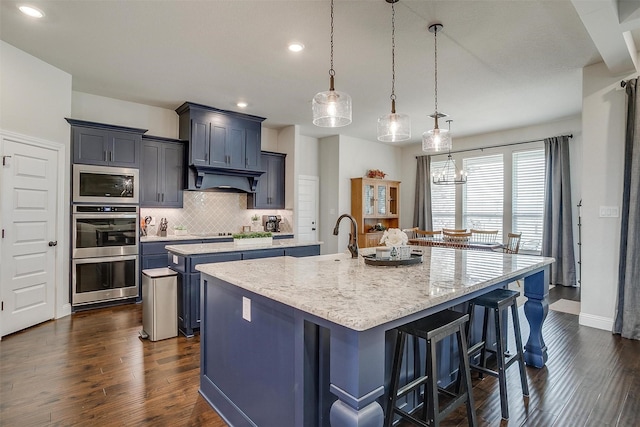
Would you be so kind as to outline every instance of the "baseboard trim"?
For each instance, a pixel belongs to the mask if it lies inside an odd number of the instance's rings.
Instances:
[[[55,318],[57,319],[71,315],[72,311],[72,307],[70,303],[65,303],[56,314]]]
[[[581,312],[579,316],[579,324],[581,325],[603,330],[612,331],[614,323],[612,318],[610,318],[588,314]]]

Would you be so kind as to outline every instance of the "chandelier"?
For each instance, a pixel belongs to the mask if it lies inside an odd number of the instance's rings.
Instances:
[[[395,3],[399,0],[385,0],[391,4],[392,12],[392,17],[391,21],[392,27],[392,35],[391,39],[392,51],[392,76],[391,93],[390,97],[391,101],[391,113],[383,116],[379,117],[377,126],[378,140],[384,142],[399,142],[408,140],[411,136],[410,125],[410,119],[408,115],[404,114],[396,113],[396,107],[395,103],[396,99],[395,90]]]
[[[458,169],[449,151],[447,159],[444,165],[438,173],[432,173],[432,182],[436,185],[448,185],[465,184],[467,181],[467,172],[463,170]],[[447,120],[448,126],[449,127],[448,132],[450,135],[450,124],[452,120]]]
[[[348,125],[352,122],[352,103],[351,98],[347,93],[335,91],[334,86],[334,80],[335,72],[333,67],[334,29],[334,1],[331,0],[331,11],[330,48],[330,68],[329,72],[330,78],[330,87],[329,91],[320,92],[316,94],[312,101],[313,121],[314,125],[321,127],[340,127]]]
[[[429,26],[429,31],[434,34],[434,65],[435,69],[434,78],[434,88],[435,112],[430,117],[434,118],[435,123],[434,128],[423,133],[422,138],[422,151],[432,153],[450,151],[452,146],[451,136],[449,131],[445,129],[439,129],[438,120],[440,118],[446,117],[446,114],[438,113],[438,90],[437,57],[437,33],[442,30],[443,26],[440,22]]]

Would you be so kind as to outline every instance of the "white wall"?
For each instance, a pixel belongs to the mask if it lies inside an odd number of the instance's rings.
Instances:
[[[0,76],[0,129],[48,141],[60,146],[62,150],[64,169],[59,175],[66,183],[70,182],[70,128],[64,118],[71,115],[71,96],[72,76],[0,40],[0,62],[2,66]],[[69,235],[70,201],[68,191],[58,195],[58,201],[62,218],[58,218],[58,251],[57,265],[59,269],[56,281],[55,316],[60,317],[70,314],[71,310],[69,298],[69,257],[67,236]],[[3,193],[1,203],[8,203],[6,197]],[[0,145],[0,153],[4,149]]]
[[[620,90],[620,81],[632,76],[611,76],[604,64],[600,63],[584,68],[583,73],[583,104],[582,123],[584,139],[583,168],[582,172],[583,186],[583,206],[582,210],[583,228],[583,256],[580,324],[612,331],[617,295],[617,281],[619,257],[620,229],[620,218],[599,218],[599,206],[617,206],[621,208],[623,181],[624,157],[624,144],[626,117],[626,96],[624,90]]]
[[[145,134],[170,138],[178,138],[178,116],[174,110],[167,109],[109,98],[76,91],[72,92],[72,118],[82,120],[149,130]]]
[[[351,178],[365,176],[367,169],[379,169],[387,173],[386,179],[395,179],[400,180],[401,172],[401,149],[397,147],[342,135],[324,138],[319,141],[320,165],[322,165],[320,172],[320,202],[321,240],[324,241],[323,253],[329,253],[342,252],[346,250],[350,228],[348,221],[341,225],[338,240],[332,234],[333,228],[338,217],[344,213],[351,213]]]
[[[319,176],[319,232],[320,240],[324,242],[321,248],[321,253],[325,254],[338,252],[338,240],[332,233],[335,222],[339,214],[339,187],[340,139],[338,135],[319,139],[318,145],[319,163],[321,166]],[[343,244],[340,251],[346,249],[346,244]]]

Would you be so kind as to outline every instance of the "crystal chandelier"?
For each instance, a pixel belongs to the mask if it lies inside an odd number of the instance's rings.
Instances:
[[[429,26],[429,31],[434,33],[434,67],[435,65],[434,82],[435,113],[429,116],[434,118],[435,124],[433,129],[423,133],[422,138],[422,149],[424,152],[433,153],[442,152],[451,150],[452,144],[451,136],[449,131],[445,129],[440,129],[438,125],[438,119],[446,116],[446,115],[438,112],[438,90],[437,57],[437,33],[442,30],[443,26],[440,22]]]
[[[333,40],[334,32],[334,1],[331,0],[331,19],[330,42],[330,68],[329,72],[330,78],[330,87],[329,91],[320,92],[316,94],[312,101],[313,119],[314,125],[321,127],[340,127],[348,125],[352,122],[352,103],[351,98],[347,93],[335,91],[334,86],[334,80],[335,72],[333,68],[333,52],[334,44]]]
[[[411,136],[410,125],[410,119],[408,115],[404,114],[396,113],[396,107],[395,103],[396,99],[395,90],[395,3],[399,0],[385,0],[391,4],[392,12],[392,17],[391,21],[392,27],[392,78],[391,93],[390,97],[391,101],[391,113],[383,116],[379,117],[377,126],[378,140],[384,142],[399,142],[409,140]]]

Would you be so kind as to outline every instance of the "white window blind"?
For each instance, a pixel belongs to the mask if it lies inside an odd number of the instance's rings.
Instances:
[[[463,186],[462,219],[464,228],[471,229],[498,230],[498,240],[502,240],[504,185],[504,175],[503,154],[468,158],[463,159],[464,170],[468,173],[468,182]]]
[[[544,202],[544,178],[545,168],[544,149],[536,149],[527,151],[513,152],[512,219],[513,232],[522,232],[520,249],[541,252]]]
[[[431,183],[431,197],[432,219],[432,224],[433,230],[440,230],[443,228],[455,228],[455,185],[434,185],[430,176],[429,179]],[[439,173],[445,165],[446,160],[441,161],[431,161],[431,173]],[[453,179],[453,175],[446,178]]]

